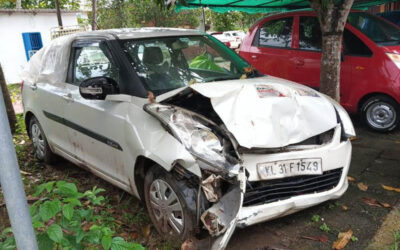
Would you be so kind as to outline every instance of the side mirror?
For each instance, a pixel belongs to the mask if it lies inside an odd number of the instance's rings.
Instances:
[[[105,99],[107,95],[115,94],[119,94],[119,89],[118,85],[115,80],[112,79],[107,77],[94,77],[85,80],[80,84],[79,88],[81,96],[86,99],[104,100]]]

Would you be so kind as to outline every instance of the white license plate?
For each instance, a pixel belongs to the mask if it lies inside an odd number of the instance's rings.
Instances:
[[[280,161],[261,163],[257,164],[258,173],[261,179],[274,179],[293,176],[304,175],[322,175],[322,158],[305,158],[303,159],[296,159]]]

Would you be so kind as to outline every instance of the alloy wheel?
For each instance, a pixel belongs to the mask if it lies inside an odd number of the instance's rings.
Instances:
[[[149,191],[150,195],[150,202],[151,208],[156,219],[160,227],[159,229],[164,233],[172,234],[175,233],[179,235],[183,232],[184,228],[184,216],[182,206],[180,201],[176,194],[168,183],[161,179],[157,179],[152,182]]]
[[[43,159],[45,155],[45,142],[43,136],[39,127],[37,123],[33,123],[31,127],[31,134],[33,145],[35,150],[35,154],[38,159]]]

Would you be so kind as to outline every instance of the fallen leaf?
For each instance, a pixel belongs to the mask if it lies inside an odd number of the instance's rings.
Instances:
[[[134,240],[137,239],[139,235],[137,231],[135,231],[131,234],[131,238]]]
[[[181,246],[181,250],[195,250],[197,249],[197,245],[196,242],[192,239],[190,238],[188,239],[184,242],[183,243]]]
[[[347,176],[348,181],[353,182],[355,181],[355,178],[350,176]]]
[[[150,232],[150,227],[151,225],[150,224],[142,228],[142,235],[147,238],[149,236]]]
[[[91,222],[87,223],[86,221],[82,223],[82,229],[85,231],[89,231],[90,229],[94,224],[94,222]]]
[[[320,235],[322,236],[313,237],[311,236],[301,236],[301,238],[306,239],[317,241],[324,243],[328,242],[328,237],[324,235]]]
[[[350,141],[353,141],[358,139],[358,138],[354,136],[350,138]]]
[[[366,190],[367,192],[368,186],[367,185],[361,182],[360,181],[357,185],[360,190],[365,192]]]
[[[353,232],[350,228],[347,232],[340,232],[338,235],[338,239],[334,242],[332,247],[333,249],[337,249],[339,250],[344,248],[348,243],[351,238]]]
[[[365,203],[371,206],[381,207],[390,208],[391,208],[391,205],[387,203],[384,203],[372,198],[364,197],[362,198],[364,202]]]
[[[348,207],[344,205],[340,206],[342,207],[342,210],[347,211],[348,209]]]
[[[24,175],[29,175],[27,176],[33,175],[31,173],[23,171],[24,170],[20,170],[20,173]]]
[[[129,237],[127,232],[124,232],[119,235],[126,240],[128,240]]]
[[[395,188],[390,186],[382,185],[382,189],[383,188],[386,190],[390,191],[394,191],[400,193],[400,188]]]
[[[371,206],[382,207],[378,202],[376,199],[365,197],[362,198],[364,203]]]

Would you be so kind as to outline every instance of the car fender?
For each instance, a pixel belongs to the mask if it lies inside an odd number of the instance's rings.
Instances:
[[[173,136],[161,125],[160,121],[155,118],[144,111],[140,105],[135,105],[133,102],[128,112],[127,122],[127,126],[125,130],[126,140],[134,162],[138,158],[136,157],[143,156],[155,162],[167,171],[171,171],[176,164],[178,163],[189,171],[197,176],[201,177],[201,170],[196,160],[193,156],[182,144],[182,143]]]

